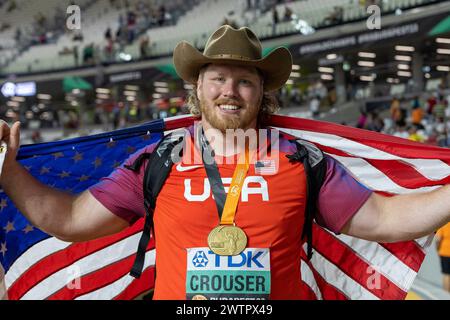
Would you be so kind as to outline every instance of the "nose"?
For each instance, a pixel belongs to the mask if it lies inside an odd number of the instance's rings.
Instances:
[[[235,81],[233,79],[229,79],[224,83],[223,90],[223,96],[227,98],[237,98],[238,94],[237,86]]]

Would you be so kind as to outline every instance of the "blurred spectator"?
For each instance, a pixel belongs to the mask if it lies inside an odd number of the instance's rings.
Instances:
[[[166,9],[164,5],[162,5],[159,7],[158,16],[158,25],[161,26],[165,23],[166,11]]]
[[[86,64],[92,64],[94,61],[94,45],[95,44],[91,43],[83,48],[83,63]]]
[[[439,98],[434,106],[432,113],[436,119],[444,119],[445,117],[446,101],[442,98],[444,97],[439,97]]]
[[[142,59],[146,58],[150,56],[150,40],[148,35],[145,35],[141,37],[140,42],[140,46],[139,44],[140,50],[140,58]]]
[[[127,29],[128,33],[127,38],[127,43],[130,44],[134,41],[135,37],[136,19],[136,14],[133,12],[135,11],[128,11],[127,16]]]
[[[343,17],[343,8],[339,6],[335,6],[333,9],[333,11],[326,17],[325,18],[323,22],[326,25],[332,25],[342,23]]]
[[[104,48],[105,61],[108,62],[113,62],[115,57],[115,45],[114,41],[110,38],[111,39],[106,39],[106,42]]]
[[[435,124],[435,129],[437,133],[437,142],[439,146],[443,147],[447,147],[449,146],[448,135],[449,127],[448,123],[445,122],[445,118],[441,117],[440,117],[436,119]]]
[[[108,40],[112,40],[111,28],[109,26],[105,32],[105,38]]]
[[[73,50],[73,54],[75,63],[75,66],[78,67],[79,63],[79,49],[77,45],[75,45],[72,50]]]
[[[20,27],[17,27],[15,33],[14,38],[18,43],[21,40],[22,36],[22,31]]]
[[[427,110],[426,110],[428,115],[432,115],[433,114],[433,110],[435,105],[437,101],[436,99],[436,95],[434,94],[432,95],[431,95],[427,101]]]
[[[235,21],[230,19],[227,17],[225,17],[221,24],[222,25],[228,25],[236,29],[240,28],[239,27]]]
[[[369,130],[379,132],[384,128],[384,123],[383,119],[381,119],[377,112],[371,112],[368,117],[365,126],[366,129]]]
[[[290,21],[292,20],[292,16],[293,12],[291,8],[289,6],[285,5],[284,10],[283,21]]]
[[[450,292],[450,223],[449,223],[438,230],[436,234],[436,246],[440,257],[442,274],[443,274],[443,288],[448,292]]]
[[[75,31],[73,38],[73,41],[78,41],[83,42],[83,35],[81,31]]]
[[[393,134],[394,136],[402,138],[407,139],[409,138],[409,134],[405,126],[398,126]]]
[[[33,131],[31,138],[34,144],[35,143],[41,143],[43,141],[41,135],[40,131],[38,130],[34,130],[36,131]]]
[[[408,130],[409,135],[408,138],[410,140],[418,142],[423,142],[425,141],[425,137],[423,135],[418,132],[418,128],[414,125],[411,125]]]
[[[276,29],[277,25],[279,22],[279,16],[278,12],[276,8],[276,6],[275,5],[272,9],[272,35],[276,35]]]
[[[309,107],[312,117],[315,118],[319,115],[320,103],[320,97],[321,96],[317,95],[312,99],[311,99]]]
[[[16,8],[17,10],[17,4],[15,0],[10,0],[9,3],[9,5],[7,9],[7,12],[11,12],[15,10]]]
[[[421,129],[423,129],[422,120],[424,115],[424,111],[420,106],[419,98],[416,96],[413,101],[412,104],[412,114],[411,112],[412,123],[416,126]]]
[[[396,97],[394,97],[391,103],[390,110],[391,119],[392,119],[397,126],[405,126],[406,122],[405,121],[406,115],[406,111],[401,107],[400,100]]]
[[[358,128],[364,128],[366,127],[367,117],[367,112],[361,109],[360,112],[360,116],[358,118],[356,126]]]

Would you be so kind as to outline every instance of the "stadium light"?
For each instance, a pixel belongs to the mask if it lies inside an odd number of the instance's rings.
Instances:
[[[295,84],[293,83],[295,82],[291,79],[290,79],[286,81],[286,84],[291,85]]]
[[[155,90],[156,92],[161,93],[168,93],[169,91],[169,89],[167,88],[160,87],[156,87]]]
[[[155,99],[158,99],[162,97],[162,95],[158,93],[155,93],[151,96]]]
[[[167,88],[168,86],[169,85],[165,82],[160,82],[156,81],[153,83],[154,87],[163,87]]]
[[[110,90],[105,88],[97,88],[96,91],[97,93],[104,94],[109,94],[110,92]]]
[[[333,60],[337,58],[337,54],[333,54],[335,53],[331,54],[329,54],[325,57],[329,60]]]
[[[292,70],[300,70],[300,65],[293,64],[292,66]]]
[[[409,70],[409,65],[407,64],[398,64],[397,67],[398,69],[403,70]]]
[[[12,101],[21,102],[25,102],[25,98],[24,97],[14,96],[12,97],[11,98]]]
[[[329,74],[321,74],[320,78],[323,80],[333,80],[333,76]]]
[[[20,105],[20,103],[16,101],[7,101],[6,105],[10,107],[19,107]]]
[[[123,92],[124,95],[129,96],[136,96],[137,94],[137,92],[135,91],[127,90]]]
[[[136,97],[134,96],[128,96],[127,95],[126,100],[132,102],[136,100]]]
[[[361,81],[372,82],[375,78],[371,76],[360,76],[359,78]]]
[[[431,77],[430,73],[426,73],[425,76],[425,78],[429,79]]]
[[[392,84],[393,83],[397,84],[401,81],[397,78],[390,78],[390,77],[386,79],[387,82]]]
[[[436,68],[436,70],[440,71],[449,72],[450,72],[450,67],[448,66],[438,65]]]
[[[296,30],[300,32],[301,34],[306,35],[311,34],[315,32],[315,30],[314,28],[310,26],[308,22],[304,20],[298,19],[296,15],[294,14],[291,22],[294,26]]]
[[[132,56],[131,55],[124,52],[120,52],[122,53],[119,53],[119,58],[124,61],[130,61],[132,60]]]
[[[374,67],[375,65],[376,64],[372,61],[358,61],[358,65],[364,67]]]
[[[450,44],[450,38],[436,38],[436,41],[437,43]]]
[[[51,100],[52,96],[48,94],[38,94],[37,97],[38,99],[43,100]]]
[[[34,118],[33,112],[31,111],[27,111],[25,114],[26,119],[30,120]]]
[[[407,71],[398,71],[397,74],[399,76],[406,77],[410,77],[412,76],[411,72]]]
[[[100,99],[105,99],[105,100],[110,98],[110,96],[106,94],[97,94],[97,98]]]
[[[441,54],[450,55],[450,49],[438,48],[437,51],[438,54]]]
[[[406,46],[400,45],[396,45],[395,48],[396,51],[400,51],[413,52],[415,51],[415,48],[412,46]]]
[[[367,52],[358,52],[358,56],[364,58],[376,58],[376,54],[375,53]]]
[[[126,85],[125,88],[125,90],[139,91],[139,87],[138,86],[130,85]]]
[[[329,67],[319,67],[318,70],[319,72],[324,73],[333,73],[334,71],[334,69]]]
[[[298,78],[302,75],[298,72],[291,72],[290,77],[294,78]]]
[[[398,61],[410,61],[413,59],[409,56],[403,55],[395,55],[394,59]]]

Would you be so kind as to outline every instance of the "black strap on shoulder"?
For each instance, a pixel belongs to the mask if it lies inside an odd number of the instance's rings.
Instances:
[[[320,150],[316,148],[308,151],[308,147],[296,140],[293,141],[296,144],[297,150],[294,154],[286,156],[292,162],[302,162],[304,166],[307,183],[306,187],[307,193],[307,198],[305,212],[305,219],[301,237],[302,240],[306,238],[307,246],[307,257],[309,261],[312,257],[313,223],[317,209],[317,203],[319,191],[324,179],[326,171],[326,162]],[[314,150],[314,156],[312,150]]]
[[[149,160],[145,171],[143,185],[145,216],[144,228],[139,242],[136,256],[130,275],[136,278],[140,278],[144,266],[146,249],[150,240],[150,235],[152,230],[155,239],[155,232],[153,226],[153,215],[156,205],[156,199],[161,189],[171,170],[173,163],[171,155],[174,147],[183,140],[183,136],[173,140],[171,135],[167,135],[160,141],[151,154],[147,153],[143,153],[130,165],[125,167],[135,172],[139,170],[145,159]]]

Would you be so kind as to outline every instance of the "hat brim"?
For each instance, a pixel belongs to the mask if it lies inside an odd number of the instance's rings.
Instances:
[[[214,63],[229,64],[254,67],[258,68],[264,74],[264,91],[271,91],[276,90],[283,86],[289,78],[292,68],[292,57],[288,49],[281,47],[275,49],[262,59],[254,60],[246,60],[237,58],[207,57],[187,42],[181,41],[175,48],[173,54],[173,60],[176,72],[185,81],[191,83],[196,83],[198,78],[199,72],[202,67],[207,64]]]

